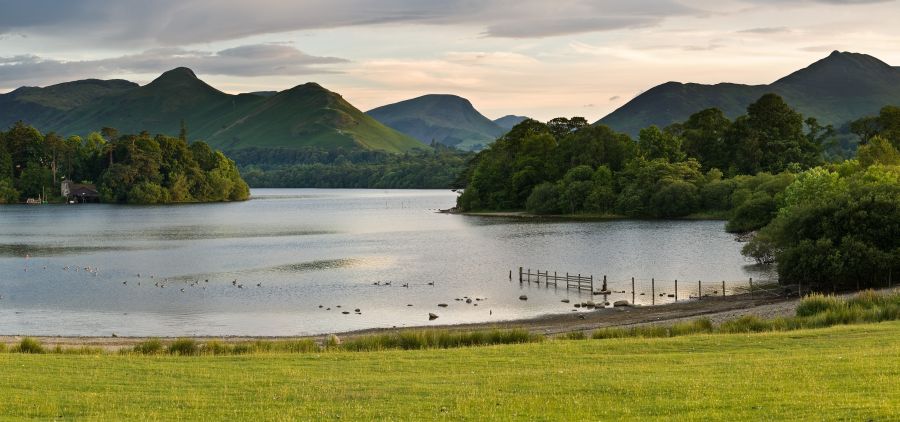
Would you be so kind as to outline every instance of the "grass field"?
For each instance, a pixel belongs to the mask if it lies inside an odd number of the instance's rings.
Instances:
[[[665,418],[684,420],[760,420],[783,419],[845,420],[900,420],[900,321],[878,323],[772,333],[694,335],[661,339],[552,340],[539,343],[431,350],[189,356],[118,354],[86,355],[0,353],[0,418],[182,419],[337,420],[411,419],[594,420]]]

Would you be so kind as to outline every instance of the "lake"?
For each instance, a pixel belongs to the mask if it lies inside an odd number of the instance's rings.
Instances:
[[[650,304],[650,278],[657,279],[657,293],[671,290],[671,280],[685,280],[679,298],[696,292],[696,280],[710,281],[708,294],[726,279],[731,290],[746,286],[748,278],[771,279],[769,272],[751,265],[739,254],[741,244],[725,231],[723,221],[563,221],[453,215],[436,212],[455,204],[456,193],[440,190],[253,189],[253,200],[239,203],[164,206],[80,205],[0,206],[0,334],[95,336],[306,335],[370,328],[497,321],[572,311],[572,305],[560,302],[567,297],[573,302],[603,298],[582,292],[518,282],[517,267],[608,277],[610,289],[629,291],[611,295],[608,300],[631,299],[631,277],[637,277],[637,303]],[[429,322],[429,311],[440,317]],[[657,296],[657,303],[674,300]]]

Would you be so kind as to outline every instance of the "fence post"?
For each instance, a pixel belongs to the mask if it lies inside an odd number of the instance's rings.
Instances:
[[[593,284],[593,275],[590,276],[590,281],[591,293],[593,294],[594,289]]]
[[[509,279],[511,282],[512,278],[512,270],[509,270]]]
[[[676,278],[674,285],[675,285],[675,302],[679,301],[678,300],[678,282]]]
[[[651,278],[651,293],[652,305],[655,305],[655,279],[653,278]]]
[[[607,277],[605,274],[603,277],[603,282],[602,291],[606,292],[608,291],[607,284]]]
[[[726,296],[725,291],[725,282],[723,279],[722,284],[722,296],[724,297]]]
[[[632,304],[634,304],[635,300],[635,282],[634,277],[631,278],[632,292]]]
[[[753,290],[753,280],[751,276],[749,279],[749,291],[752,296]]]
[[[701,280],[698,280],[698,300],[701,300],[702,298],[702,287]]]
[[[519,269],[519,280],[520,284],[522,283],[523,279],[522,275],[523,269],[524,268],[520,266]]]

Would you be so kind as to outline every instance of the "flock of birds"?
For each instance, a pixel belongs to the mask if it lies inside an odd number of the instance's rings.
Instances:
[[[160,278],[153,274],[145,276],[141,273],[135,273],[133,279],[120,282],[122,286],[128,286],[130,281],[137,286],[142,286],[141,280],[153,280],[153,287],[163,289],[173,284],[178,283],[178,280],[171,280],[168,278]],[[81,272],[97,277],[100,273],[99,267],[85,266],[87,267],[71,266],[66,266],[62,267],[62,271]],[[191,279],[184,287],[180,287],[179,291],[183,293],[187,292],[187,289],[199,287],[203,290],[206,290],[210,283],[210,279]],[[462,296],[454,299],[455,301],[477,306],[479,302],[488,300],[487,298]],[[394,281],[375,281],[371,285],[382,287],[390,287],[394,285]],[[245,285],[241,283],[235,277],[230,284],[237,289],[244,289]],[[336,304],[333,308],[341,310],[342,314],[347,315],[351,313],[348,309]],[[324,305],[318,305],[318,308],[327,311],[331,311],[333,307]],[[424,286],[435,287],[435,281],[427,281]],[[352,312],[357,315],[363,314],[360,308],[355,308]],[[407,282],[399,285],[402,288],[410,288],[411,284]],[[449,307],[447,303],[440,303],[436,306],[443,308]],[[256,287],[262,287],[262,282],[257,282]],[[28,272],[29,268],[26,263],[25,271]],[[413,307],[413,304],[407,304],[406,307]],[[47,270],[48,266],[43,266],[43,270]],[[0,295],[0,301],[4,297]],[[492,315],[492,309],[488,311]]]

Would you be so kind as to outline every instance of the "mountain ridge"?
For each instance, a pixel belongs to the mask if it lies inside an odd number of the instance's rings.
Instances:
[[[90,98],[73,103],[71,107],[50,107],[21,99],[23,93],[53,88],[21,88],[0,96],[0,124],[8,126],[19,120],[25,121],[43,131],[83,135],[107,127],[114,127],[123,133],[136,133],[142,131],[175,135],[180,131],[182,121],[186,122],[192,139],[202,139],[218,149],[236,149],[252,147],[277,148],[295,148],[314,147],[332,150],[339,148],[378,150],[399,153],[418,148],[428,150],[427,146],[370,118],[340,96],[316,83],[305,83],[272,95],[242,94],[233,95],[221,91],[203,81],[189,68],[179,67],[165,72],[144,86],[125,81],[84,80],[66,83],[68,88],[93,85],[110,86],[109,91],[82,95]],[[43,97],[53,98],[52,91],[43,91]]]
[[[702,84],[693,83],[667,82],[649,89],[595,123],[607,125],[614,129],[635,136],[640,129],[651,125],[664,126],[685,120],[692,114],[707,108],[715,107],[721,109],[728,117],[733,118],[745,113],[747,106],[766,93],[775,93],[785,98],[787,102],[805,116],[818,118],[820,122],[838,127],[863,116],[876,114],[881,107],[892,104],[900,104],[900,68],[891,66],[872,56],[856,53],[834,51],[830,55],[769,84],[759,85],[749,85],[734,83]]]

